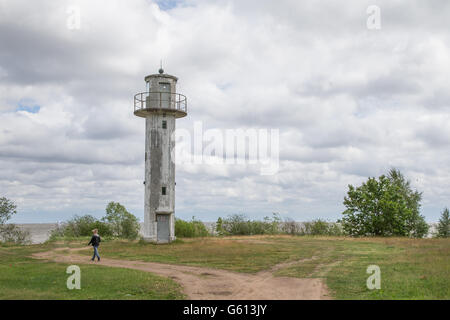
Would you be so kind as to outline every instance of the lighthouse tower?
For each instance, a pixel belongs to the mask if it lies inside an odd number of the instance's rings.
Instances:
[[[174,132],[177,118],[181,118],[187,116],[187,101],[185,96],[176,92],[177,77],[166,74],[161,67],[158,74],[146,75],[145,80],[147,88],[146,92],[136,94],[134,98],[134,114],[145,119],[146,123],[145,140],[145,178],[144,185],[145,189],[144,212],[144,239],[149,242],[166,243],[175,240],[175,159],[173,159],[173,150],[175,143],[171,137]]]

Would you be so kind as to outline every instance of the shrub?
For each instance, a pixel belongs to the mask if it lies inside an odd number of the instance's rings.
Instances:
[[[55,229],[51,231],[50,239],[54,239],[58,237],[73,237],[92,236],[92,229],[98,229],[99,234],[104,237],[112,236],[112,230],[109,224],[99,220],[94,217],[90,215],[86,215],[80,216],[76,215],[71,219],[59,226]]]
[[[263,221],[253,220],[248,220],[244,214],[237,214],[231,215],[224,219],[219,218],[216,224],[216,230],[219,235],[245,235],[268,234],[275,234],[280,233],[280,222],[281,220],[278,214],[274,213],[272,218],[265,217]]]
[[[98,229],[99,234],[104,237],[115,237],[133,240],[137,238],[140,230],[140,226],[137,218],[126,210],[120,203],[110,202],[106,209],[106,216],[99,220],[92,216],[91,215],[75,216],[71,219],[52,231],[50,235],[50,240],[54,240],[59,237],[75,237],[92,236],[92,229]]]
[[[329,223],[328,226],[328,235],[333,236],[341,236],[345,235],[345,233],[343,229],[341,224],[337,223]]]
[[[310,224],[310,234],[313,235],[327,235],[328,233],[328,224],[326,221],[319,219],[315,220]]]
[[[29,231],[27,231],[23,230],[16,225],[14,224],[2,224],[4,225],[0,225],[0,242],[9,243],[11,243],[23,245],[29,244],[31,243],[31,239]]]
[[[281,232],[288,234],[295,235],[299,234],[301,229],[297,222],[290,218],[285,218],[284,221],[281,226]]]
[[[340,236],[344,234],[342,227],[339,223],[327,222],[321,219],[317,219],[309,222],[304,222],[302,227],[300,229],[300,235],[321,235],[336,236]]]
[[[225,233],[225,234],[232,235],[247,235],[251,234],[251,229],[250,227],[251,221],[247,220],[246,219],[245,215],[241,214],[235,214],[229,216],[228,219],[224,219],[222,223],[222,228]]]
[[[204,224],[200,221],[195,219],[193,216],[191,221],[187,221],[180,219],[176,218],[175,221],[175,235],[181,237],[189,237],[187,238],[196,237],[205,237],[209,235],[209,233],[206,228]]]

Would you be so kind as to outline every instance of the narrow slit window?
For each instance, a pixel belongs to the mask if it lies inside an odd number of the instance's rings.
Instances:
[[[166,187],[162,187],[162,195],[166,195]]]
[[[167,122],[168,121],[164,120],[162,122],[162,127],[163,129],[167,129]]]

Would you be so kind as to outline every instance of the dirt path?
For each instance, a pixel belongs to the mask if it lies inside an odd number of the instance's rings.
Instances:
[[[274,277],[272,272],[292,263],[285,263],[275,266],[269,270],[253,274],[248,274],[203,267],[197,267],[149,262],[145,262],[103,258],[97,265],[134,269],[149,272],[171,278],[182,285],[184,292],[189,299],[209,300],[207,299],[228,300],[242,299],[247,300],[260,299],[265,300],[290,299],[309,300],[330,299],[327,288],[321,279],[306,278]],[[94,264],[86,257],[72,252],[82,250],[78,248],[72,249],[66,248],[61,248],[51,251],[33,254],[34,258],[66,263]],[[69,254],[60,252],[69,250]],[[294,263],[301,263],[300,260]]]

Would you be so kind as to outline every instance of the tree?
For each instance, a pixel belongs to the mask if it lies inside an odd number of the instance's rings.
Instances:
[[[440,237],[445,238],[450,237],[450,213],[448,208],[445,208],[442,213],[440,218],[439,223],[437,227],[437,237]]]
[[[106,208],[106,216],[102,219],[111,224],[113,235],[119,237],[129,239],[136,239],[139,233],[140,227],[139,223],[136,217],[132,214],[128,212],[124,206],[117,202],[109,202]]]
[[[13,215],[17,213],[16,208],[18,207],[12,201],[4,197],[3,197],[1,198],[0,199],[0,225],[2,225],[6,223]]]
[[[0,241],[6,242],[10,242],[18,244],[27,244],[31,242],[30,233],[21,229],[15,224],[5,224],[13,215],[17,213],[16,209],[17,207],[14,202],[4,197],[0,197]]]
[[[421,193],[411,188],[410,183],[401,173],[399,170],[391,169],[387,176],[383,175],[378,178],[370,178],[360,186],[355,188],[350,184],[347,195],[344,199],[344,204],[347,209],[342,214],[345,216],[340,221],[346,233],[353,236],[401,236],[422,237],[428,233],[428,225],[420,214],[420,209]]]
[[[218,235],[221,236],[222,236],[226,234],[226,232],[223,227],[223,219],[220,217],[219,217],[216,223],[216,224],[215,228]]]

